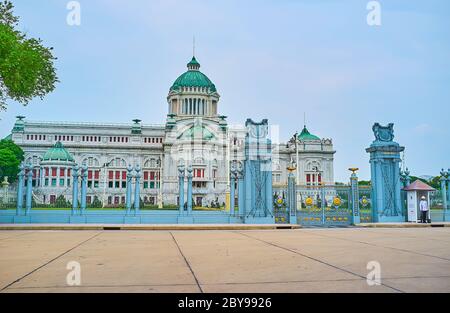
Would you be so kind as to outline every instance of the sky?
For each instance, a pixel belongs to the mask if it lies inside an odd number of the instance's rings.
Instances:
[[[52,46],[57,57],[56,67],[60,82],[54,91],[43,100],[35,99],[26,107],[10,102],[7,112],[0,112],[0,137],[8,136],[18,115],[25,115],[28,120],[43,121],[131,122],[133,118],[141,118],[145,124],[164,124],[168,109],[166,99],[170,87],[178,76],[183,73],[192,56],[193,35],[196,39],[196,57],[202,66],[201,70],[214,82],[221,96],[218,112],[227,116],[230,124],[244,123],[248,117],[258,121],[266,117],[271,125],[280,125],[280,141],[286,141],[303,128],[305,114],[309,132],[324,138],[332,138],[335,150],[335,181],[349,181],[349,167],[360,167],[359,179],[370,179],[369,156],[365,150],[373,140],[372,125],[376,122],[383,124],[394,123],[395,141],[406,147],[405,160],[413,175],[438,175],[441,167],[450,168],[450,19],[448,15],[450,4],[449,0],[380,0],[381,26],[371,26],[367,24],[368,0],[221,0],[81,0],[81,25],[68,26],[67,0],[47,0],[43,1],[13,0],[15,13],[21,17],[20,28],[30,36],[41,38],[47,46]]]

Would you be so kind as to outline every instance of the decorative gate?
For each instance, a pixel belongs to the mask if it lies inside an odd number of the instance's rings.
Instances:
[[[374,220],[372,208],[371,187],[369,186],[359,186],[359,198],[360,218],[360,222],[363,223],[370,223],[374,222]]]
[[[289,209],[287,206],[287,191],[285,190],[278,190],[274,192],[274,211],[275,223],[280,224],[287,224],[290,222],[289,217]]]
[[[332,185],[330,186],[303,186],[298,189],[298,194],[300,202],[298,214],[298,223],[305,227],[343,227],[351,225],[352,221],[352,214],[350,196],[351,188],[348,186]]]

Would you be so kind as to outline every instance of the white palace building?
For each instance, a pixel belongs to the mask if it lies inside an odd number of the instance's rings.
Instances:
[[[194,57],[187,66],[188,70],[175,81],[168,94],[168,115],[164,125],[146,125],[137,120],[123,124],[101,123],[33,122],[19,116],[9,137],[25,151],[25,162],[34,165],[33,186],[35,202],[43,204],[53,203],[62,195],[71,202],[71,169],[75,164],[88,166],[88,204],[97,199],[108,207],[121,206],[125,203],[127,165],[142,167],[141,198],[147,205],[178,205],[178,183],[177,168],[179,164],[192,165],[194,170],[193,187],[194,204],[198,206],[210,206],[212,202],[223,204],[229,191],[229,173],[230,161],[240,161],[244,159],[244,141],[246,130],[244,126],[229,127],[225,117],[219,114],[219,93],[209,78],[200,71],[200,65]],[[293,163],[297,163],[297,183],[302,186],[325,184],[334,184],[333,163],[335,153],[331,139],[322,139],[313,135],[305,128],[287,143],[272,145],[273,157],[273,185],[278,186],[287,185],[287,167]]]

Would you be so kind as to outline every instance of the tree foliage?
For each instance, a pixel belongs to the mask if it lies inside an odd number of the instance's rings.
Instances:
[[[19,166],[21,162],[22,162],[24,158],[24,154],[23,150],[12,141],[10,140],[0,140],[0,178],[2,181],[4,177],[7,176],[10,183],[13,183],[16,179],[19,172]]]
[[[10,1],[6,0],[0,3],[0,110],[5,110],[7,106],[7,100],[10,99],[25,105],[35,97],[44,98],[44,96],[53,91],[58,80],[54,64],[55,58],[52,53],[53,48],[45,47],[42,43],[42,39],[29,38],[23,33],[17,30],[18,26],[19,18],[13,14],[13,5]]]

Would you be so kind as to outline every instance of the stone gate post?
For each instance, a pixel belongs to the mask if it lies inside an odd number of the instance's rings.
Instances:
[[[87,200],[86,202],[87,194],[87,184],[88,172],[88,168],[86,164],[83,164],[81,168],[81,178],[82,176],[81,185],[81,206],[80,211],[81,209],[81,215],[84,215],[87,205]]]
[[[135,195],[134,202],[135,214],[138,214],[140,210],[140,186],[141,170],[140,165],[136,165],[135,170],[136,174],[135,175]]]
[[[238,203],[239,215],[240,217],[244,217],[245,213],[245,199],[244,180],[244,171],[242,168],[238,173]]]
[[[131,212],[132,202],[132,180],[133,176],[132,173],[133,169],[131,165],[128,165],[127,170],[127,175],[126,194],[126,213],[128,216]]]
[[[23,206],[23,191],[24,183],[25,167],[23,163],[20,166],[20,170],[18,175],[18,179],[17,198],[17,207],[16,214],[17,216],[21,215]]]
[[[236,167],[232,165],[231,167],[230,180],[230,215],[233,216],[235,215],[235,193],[236,179],[237,171]]]
[[[72,174],[73,178],[73,184],[72,189],[73,187],[72,198],[72,215],[75,215],[78,208],[78,193],[79,173],[79,169],[78,165],[75,165],[73,168]]]
[[[445,221],[447,205],[448,205],[447,200],[447,194],[446,185],[448,172],[444,171],[444,169],[443,168],[440,174],[441,174],[440,183],[441,181],[441,192],[443,207],[443,213],[444,221]]]
[[[351,190],[350,192],[351,196],[352,210],[352,224],[355,225],[360,224],[360,216],[359,199],[359,195],[358,178],[356,174],[356,171],[360,170],[356,168],[355,168],[351,168],[348,170],[352,171],[352,173],[350,179],[350,186]]]
[[[185,205],[184,198],[184,184],[185,172],[185,168],[182,164],[178,169],[179,185],[179,214],[181,217],[184,213],[184,203]]]
[[[26,214],[24,215],[29,215],[31,211],[32,201],[32,188],[33,170],[33,166],[30,164],[28,164],[26,168],[27,168],[27,179],[26,198]]]
[[[287,196],[289,212],[290,216],[289,218],[290,224],[296,224],[298,223],[297,218],[297,211],[296,190],[296,176],[294,175],[294,171],[296,171],[296,167],[291,166],[287,168],[287,169],[289,173],[288,176],[288,187]]]
[[[187,193],[187,214],[188,216],[192,215],[193,201],[193,192],[192,188],[194,187],[192,186],[193,180],[193,170],[192,166],[189,166],[187,169]]]

